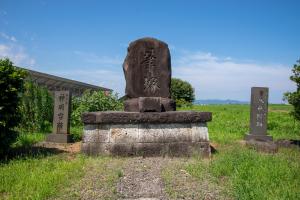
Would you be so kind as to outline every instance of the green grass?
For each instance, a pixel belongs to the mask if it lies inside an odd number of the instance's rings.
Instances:
[[[250,110],[249,105],[208,105],[204,106],[194,106],[188,110],[209,111],[213,113],[213,121],[208,123],[210,139],[213,143],[217,143],[217,149],[218,153],[214,154],[210,162],[204,162],[200,160],[195,164],[189,164],[185,169],[193,176],[201,180],[208,174],[219,185],[224,187],[224,193],[235,199],[300,199],[300,155],[299,148],[291,149],[287,149],[281,148],[278,154],[266,154],[260,153],[241,145],[238,141],[243,139],[245,134],[249,131],[249,120]],[[268,134],[273,136],[274,140],[281,139],[300,139],[300,122],[295,122],[289,113],[293,107],[286,105],[270,105],[268,116]]]
[[[11,145],[13,146],[11,147],[18,148],[22,147],[27,148],[38,142],[43,141],[45,139],[45,135],[44,133],[40,133],[36,132],[38,133],[23,133],[19,134],[15,143]]]
[[[300,158],[299,149],[281,149],[279,153],[273,155],[271,154],[262,154],[250,149],[241,146],[238,144],[228,146],[228,144],[219,149],[219,151],[207,165],[204,161],[199,161],[195,164],[191,164],[186,167],[187,171],[192,175],[200,179],[207,173],[214,177],[217,183],[224,186],[225,190],[223,191],[236,199],[252,199],[259,200],[268,199],[272,200],[277,199],[300,199]]]
[[[249,105],[207,105],[181,109],[204,111],[209,111],[213,113],[213,121],[208,123],[210,139],[216,146],[218,153],[214,154],[211,160],[199,160],[195,159],[184,165],[186,171],[201,183],[207,179],[213,188],[223,188],[223,196],[229,196],[235,199],[300,199],[300,154],[299,149],[282,149],[276,154],[263,154],[242,146],[239,142],[249,130]],[[108,198],[116,195],[116,183],[123,174],[122,167],[126,159],[100,157],[96,158],[64,153],[57,154],[41,152],[36,153],[30,151],[22,156],[3,162],[0,166],[0,199],[45,199],[50,198],[67,199],[80,197],[79,192],[81,188],[88,188],[86,195],[92,200],[94,187],[101,188],[102,196]],[[270,105],[268,119],[268,133],[276,139],[300,139],[300,122],[295,122],[289,114],[292,107],[284,105]],[[25,147],[30,149],[31,145],[44,139],[45,135],[40,133],[20,134],[14,147],[19,148]],[[167,190],[174,186],[170,182],[174,179],[176,183],[180,183],[178,172],[181,168],[170,168],[164,174]],[[71,127],[71,132],[76,140],[81,139],[82,127]],[[177,188],[179,192],[173,194],[176,196],[182,193],[182,188]],[[190,184],[202,185],[191,180]]]
[[[83,126],[71,126],[70,131],[71,136],[73,140],[74,141],[76,142],[81,140],[82,139],[83,131]]]
[[[65,154],[57,155],[45,157],[18,159],[12,160],[8,163],[4,164],[0,164],[0,199],[44,199],[54,194],[62,187],[68,187],[70,183],[80,178],[83,174],[83,168],[86,158],[80,155],[71,158]]]
[[[210,140],[214,142],[222,144],[226,144],[231,143],[243,139],[246,133],[249,132],[250,109],[249,105],[207,105],[203,106],[199,105],[196,105],[190,108],[183,108],[180,110],[184,110],[207,111],[212,112],[213,116],[213,120],[208,123]],[[268,126],[268,134],[272,135],[276,139],[300,139],[300,122],[294,122],[294,119],[290,116],[289,112],[293,107],[286,105],[269,105]]]

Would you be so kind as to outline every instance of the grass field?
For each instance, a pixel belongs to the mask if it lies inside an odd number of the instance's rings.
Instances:
[[[244,135],[249,131],[250,108],[249,105],[206,105],[204,106],[194,106],[191,108],[181,108],[183,109],[187,109],[199,111],[207,111],[212,112],[213,116],[213,121],[208,123],[210,140],[217,143],[224,144],[231,143],[243,139]],[[300,139],[300,122],[296,123],[289,113],[292,107],[287,105],[269,105],[268,122],[268,134],[272,135],[276,139]]]
[[[164,169],[163,178],[166,183],[166,190],[170,197],[177,197],[182,191],[176,191],[173,183],[178,181],[178,172],[183,168],[192,177],[194,182],[203,183],[204,180],[209,182],[210,187],[220,190],[220,200],[224,197],[231,199],[300,199],[300,151],[297,147],[290,149],[280,148],[278,154],[264,154],[245,147],[240,141],[249,130],[249,105],[208,105],[206,106],[195,106],[191,108],[182,108],[201,111],[211,111],[213,115],[213,121],[208,123],[210,138],[217,150],[208,161],[195,158],[191,158],[183,164],[177,165],[181,168],[171,167]],[[76,190],[70,188],[92,187],[96,182],[104,191],[105,199],[116,199],[115,184],[122,175],[122,167],[124,159],[119,158],[87,157],[77,153],[58,153],[36,154],[13,158],[0,164],[0,199],[79,199],[79,195]],[[293,139],[300,140],[300,127],[299,122],[295,122],[288,113],[292,107],[284,105],[269,105],[268,133],[276,139]],[[46,135],[40,134],[34,134],[27,136],[22,136],[15,145],[20,146],[24,145],[28,147],[33,143],[43,139]],[[92,172],[93,167],[100,175],[96,178]],[[84,191],[89,195],[93,195],[92,189]],[[93,184],[86,181],[94,178]],[[80,135],[80,130],[76,130],[76,135]],[[189,190],[190,186],[184,189]]]

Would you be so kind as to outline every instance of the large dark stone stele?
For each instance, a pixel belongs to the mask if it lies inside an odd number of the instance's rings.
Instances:
[[[128,48],[128,52],[123,65],[123,69],[126,81],[126,86],[125,93],[127,100],[124,101],[124,107],[125,111],[134,112],[150,112],[173,111],[177,109],[174,101],[170,99],[171,69],[171,62],[169,49],[167,44],[154,38],[143,38],[130,43]],[[140,104],[141,100],[138,99],[139,97],[148,98],[150,99],[146,101],[156,103],[150,98],[157,97],[161,97],[162,99],[160,107],[160,110],[154,109],[153,111],[153,107],[157,107],[160,105]]]

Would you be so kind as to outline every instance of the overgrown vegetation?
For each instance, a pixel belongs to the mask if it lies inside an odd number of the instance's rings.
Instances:
[[[53,115],[53,98],[50,93],[46,88],[39,86],[31,81],[26,81],[24,85],[25,89],[22,98],[20,108],[22,115],[21,122],[19,127],[22,132],[50,132],[52,123]]]
[[[72,109],[71,120],[71,124],[76,126],[81,125],[82,125],[81,116],[84,112],[102,111],[115,110],[120,110],[123,108],[123,104],[119,101],[117,95],[115,94],[109,93],[107,94],[103,91],[94,91],[92,92],[88,90],[84,92],[84,94],[80,97],[73,97],[72,100]]]
[[[187,106],[191,106],[193,101],[195,100],[194,90],[191,84],[186,81],[176,78],[172,78],[171,81],[171,96],[176,102],[176,106],[178,107]]]
[[[14,142],[17,136],[17,132],[13,130],[19,123],[21,119],[21,114],[18,106],[20,102],[21,96],[23,89],[23,85],[26,75],[25,71],[18,69],[14,66],[12,62],[7,59],[0,59],[0,158],[6,154],[11,143]]]
[[[294,65],[292,70],[293,74],[289,79],[296,83],[297,88],[295,92],[288,92],[284,94],[284,99],[288,100],[288,101],[292,106],[293,104],[293,110],[291,111],[292,117],[293,115],[296,120],[300,121],[300,61],[299,59],[295,65]]]

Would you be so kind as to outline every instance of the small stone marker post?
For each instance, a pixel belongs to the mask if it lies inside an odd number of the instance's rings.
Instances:
[[[70,111],[71,99],[71,95],[70,91],[55,91],[54,115],[53,118],[53,133],[48,135],[46,141],[50,142],[65,143],[71,142],[71,139],[69,134],[70,126]]]
[[[267,124],[268,104],[268,88],[264,87],[252,87],[251,90],[251,100],[250,121],[250,133],[246,135],[245,139],[247,140],[268,141],[272,141],[272,136],[268,136],[267,133]]]

